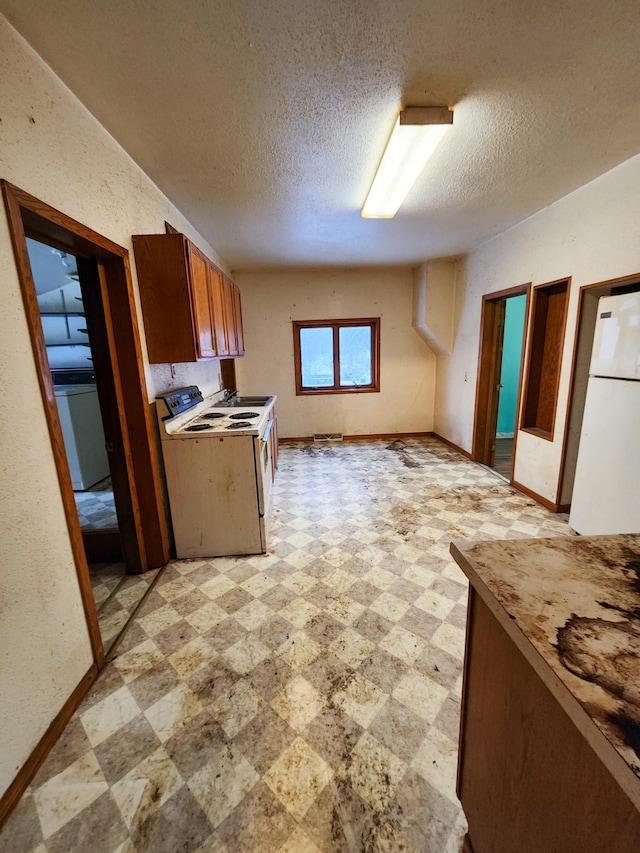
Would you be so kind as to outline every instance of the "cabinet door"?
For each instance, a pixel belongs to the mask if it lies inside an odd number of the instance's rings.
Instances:
[[[206,257],[191,244],[188,248],[190,273],[190,280],[195,338],[197,351],[200,358],[210,358],[216,356],[213,326],[209,293],[209,263]]]
[[[241,297],[239,288],[234,283],[233,287],[234,291],[234,311],[236,334],[237,351],[238,355],[244,355],[244,344],[243,327],[241,305]]]
[[[224,280],[224,310],[227,333],[228,347],[228,355],[233,356],[238,354],[235,313],[234,285],[225,275]]]
[[[177,362],[195,362],[200,354],[196,351],[195,328],[193,317],[193,305],[188,264],[188,242],[182,234],[157,234],[153,235],[136,235],[132,237],[149,360],[151,364]]]
[[[211,263],[209,269],[211,303],[213,319],[214,340],[217,356],[225,356],[229,354],[229,349],[225,319],[224,289],[224,285],[222,273]]]

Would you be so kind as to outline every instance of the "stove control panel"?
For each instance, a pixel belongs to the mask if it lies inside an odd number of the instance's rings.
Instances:
[[[166,407],[166,413],[162,416],[162,420],[167,420],[188,410],[203,401],[203,396],[198,386],[192,385],[157,396],[157,400]]]

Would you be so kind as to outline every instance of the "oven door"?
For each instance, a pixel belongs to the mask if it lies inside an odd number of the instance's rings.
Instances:
[[[262,436],[256,439],[255,443],[258,495],[259,512],[261,516],[266,516],[270,512],[271,504],[272,469],[271,462],[271,450],[269,437],[273,424],[273,419],[270,419]]]

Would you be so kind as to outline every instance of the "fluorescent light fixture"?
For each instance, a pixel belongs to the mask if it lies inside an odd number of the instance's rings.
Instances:
[[[363,218],[393,218],[411,188],[453,121],[453,112],[446,107],[410,107],[401,111],[395,125],[370,189],[361,214]]]

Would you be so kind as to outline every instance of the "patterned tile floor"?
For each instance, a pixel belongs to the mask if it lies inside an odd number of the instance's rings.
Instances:
[[[124,563],[110,563],[106,564],[90,564],[89,568],[91,584],[95,601],[102,640],[106,652],[126,625],[135,609],[139,604],[160,571],[158,569],[149,571],[142,575],[126,575]]]
[[[467,583],[447,552],[451,538],[506,538],[570,534],[565,517],[555,516],[514,490],[484,467],[473,464],[433,439],[283,446],[275,490],[273,530],[269,554],[255,557],[172,562],[163,572],[102,675],[77,712],[0,835],[2,851],[125,853],[136,851],[199,853],[357,851],[459,851],[465,823],[454,790]]]
[[[75,501],[82,530],[100,530],[117,528],[118,524],[113,491],[110,477],[107,477],[87,490],[74,492]]]

